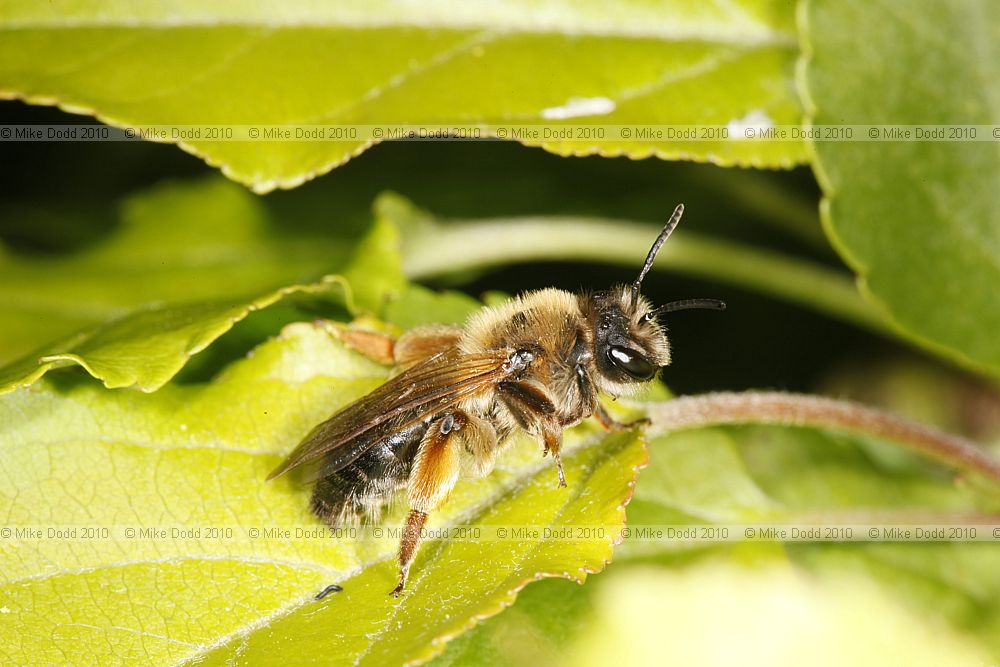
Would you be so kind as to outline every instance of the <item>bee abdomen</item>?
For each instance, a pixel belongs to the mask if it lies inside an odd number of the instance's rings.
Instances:
[[[357,519],[359,515],[353,503],[349,500],[350,492],[350,486],[337,473],[320,479],[314,485],[310,506],[314,514],[330,526],[335,528]]]
[[[374,445],[351,463],[322,477],[316,482],[311,499],[311,509],[321,519],[333,528],[365,518],[377,520],[383,507],[397,490],[406,484],[417,448],[428,427],[427,423],[418,423],[406,429],[396,432]]]

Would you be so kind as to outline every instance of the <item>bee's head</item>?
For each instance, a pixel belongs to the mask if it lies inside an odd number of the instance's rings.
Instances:
[[[661,247],[678,223],[683,212],[683,205],[678,205],[673,214],[650,249],[640,274],[631,285],[618,287],[609,291],[596,293],[589,297],[589,313],[593,330],[594,357],[598,372],[597,382],[602,390],[615,394],[624,393],[638,383],[651,381],[662,366],[670,363],[670,349],[665,330],[657,320],[658,315],[689,308],[725,309],[725,304],[719,300],[697,299],[671,302],[655,309],[640,293],[641,283]]]
[[[651,380],[660,368],[670,362],[670,351],[667,337],[664,330],[654,317],[646,317],[654,312],[647,301],[640,296],[633,307],[630,287],[622,286],[609,291],[596,293],[591,296],[591,312],[594,347],[593,353],[598,372],[597,383],[606,391],[617,394],[628,390],[628,385]]]

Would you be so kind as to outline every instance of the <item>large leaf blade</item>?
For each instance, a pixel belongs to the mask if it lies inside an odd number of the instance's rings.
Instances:
[[[390,221],[378,218],[350,255],[337,237],[313,237],[306,233],[282,235],[253,195],[219,178],[164,186],[125,200],[122,228],[94,248],[59,259],[17,258],[0,267],[0,302],[7,306],[0,318],[5,325],[14,324],[14,334],[5,326],[0,336],[0,360],[9,355],[15,361],[0,367],[0,394],[30,384],[55,367],[79,365],[110,388],[133,387],[152,392],[175,376],[194,354],[199,353],[251,313],[296,296],[343,303],[351,311],[376,312],[406,287],[400,263],[398,233]],[[322,275],[333,265],[338,265],[341,275]],[[76,330],[65,319],[90,324]],[[35,350],[16,359],[29,343]]]
[[[203,7],[183,0],[140,7],[125,3],[9,3],[1,16],[0,89],[4,95],[92,114],[113,125],[298,124],[458,124],[490,127],[500,124],[728,124],[750,116],[780,124],[798,123],[800,112],[792,81],[796,49],[791,7],[784,2],[746,1],[700,6],[630,2],[610,18],[599,3],[555,3],[543,9],[527,2],[484,6],[453,3],[418,9],[402,1],[370,4],[363,9],[313,4],[233,3]],[[213,141],[205,135],[199,138],[166,137],[259,191],[292,187],[333,168],[378,140],[367,135],[346,141]],[[563,154],[648,155],[754,166],[791,166],[804,160],[801,142],[745,142],[742,137],[715,141],[644,140],[570,136],[524,140]],[[537,63],[546,62],[545,75],[540,77]]]
[[[71,334],[82,328],[125,315],[135,309],[168,302],[176,304],[219,301],[250,295],[256,296],[292,284],[314,280],[344,263],[348,256],[346,244],[330,237],[284,234],[256,197],[220,178],[161,184],[125,198],[119,207],[112,232],[90,246],[64,255],[38,256],[11,253],[0,267],[0,361],[9,361],[54,339]]]
[[[431,527],[465,524],[611,525],[607,536],[574,543],[544,541],[427,542],[413,572],[413,591],[400,602],[388,596],[395,579],[394,539],[254,539],[248,528],[314,528],[319,524],[308,515],[307,490],[284,478],[268,485],[263,477],[310,426],[385,378],[388,370],[346,349],[322,329],[299,323],[208,385],[166,386],[154,394],[109,392],[86,382],[59,388],[45,380],[0,399],[0,474],[5,480],[0,506],[9,526],[109,527],[113,532],[107,539],[12,539],[0,544],[4,573],[0,601],[8,612],[0,637],[0,650],[12,660],[96,661],[125,664],[139,656],[146,664],[172,664],[198,655],[209,662],[235,654],[268,656],[277,651],[326,664],[337,655],[343,660],[428,656],[443,647],[441,640],[467,629],[474,619],[499,612],[528,580],[547,575],[582,577],[603,567],[622,524],[636,468],[645,462],[645,448],[635,433],[606,437],[589,426],[569,434],[565,460],[572,489],[558,489],[551,461],[540,457],[536,447],[515,446],[490,478],[461,483],[449,504],[433,517]],[[226,539],[128,536],[122,530],[146,526],[197,530],[215,527],[240,529]],[[334,581],[344,584],[346,591],[318,604],[311,595]],[[397,623],[401,626],[375,640],[363,632]],[[344,604],[356,618],[344,629]],[[397,525],[402,516],[398,507],[385,526]],[[75,603],[80,591],[89,591],[86,601]]]
[[[898,328],[922,344],[970,367],[996,375],[1000,372],[1000,345],[994,333],[1000,326],[996,297],[1000,282],[1000,207],[992,194],[1000,184],[1000,159],[995,142],[966,140],[960,135],[949,141],[874,141],[812,142],[816,171],[826,196],[822,210],[825,229],[837,249],[860,275],[862,291],[884,311]],[[907,3],[807,2],[803,14],[805,59],[802,82],[812,122],[817,125],[868,124],[941,126],[1000,123],[996,89],[1000,16],[991,3],[968,0],[956,3],[934,2],[915,13]],[[962,43],[943,36],[964,34]]]

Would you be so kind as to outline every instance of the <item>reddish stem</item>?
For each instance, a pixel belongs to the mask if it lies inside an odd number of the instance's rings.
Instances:
[[[977,472],[1000,483],[1000,462],[972,441],[872,408],[851,402],[809,395],[775,392],[746,392],[742,393],[713,393],[680,398],[650,405],[647,413],[651,421],[650,434],[723,424],[772,424],[801,427],[818,427],[860,433],[897,443],[952,467]]]

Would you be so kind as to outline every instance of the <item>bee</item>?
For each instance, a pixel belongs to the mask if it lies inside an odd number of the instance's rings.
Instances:
[[[608,431],[630,427],[614,420],[602,406],[598,395],[621,396],[652,380],[671,359],[668,339],[658,319],[667,313],[690,308],[725,309],[725,303],[711,299],[688,299],[655,307],[639,294],[642,283],[658,252],[679,222],[685,208],[679,204],[651,247],[635,282],[606,291],[576,294],[552,288],[528,292],[505,303],[473,314],[463,328],[435,326],[412,329],[393,343],[392,356],[401,371],[377,389],[350,404],[313,429],[267,479],[272,479],[310,461],[318,466],[310,505],[316,515],[334,528],[363,517],[374,521],[397,490],[406,487],[409,506],[398,555],[399,581],[392,594],[398,597],[404,590],[428,514],[444,503],[463,472],[481,477],[491,472],[497,457],[514,435],[523,431],[540,441],[543,455],[552,456],[560,488],[567,485],[560,456],[563,430],[593,416]]]

